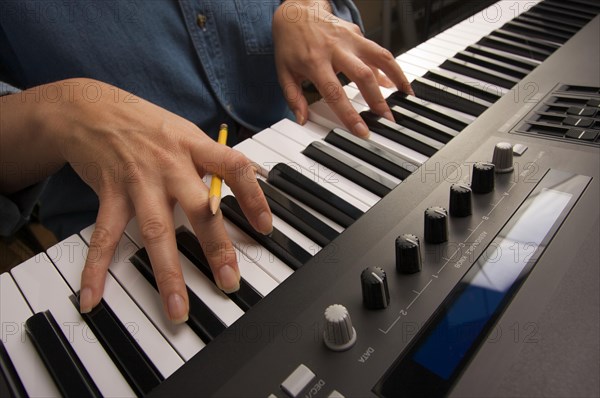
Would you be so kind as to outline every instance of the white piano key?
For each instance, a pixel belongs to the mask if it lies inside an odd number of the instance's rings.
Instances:
[[[236,252],[238,264],[242,277],[249,283],[264,297],[269,293],[280,283],[266,273],[254,262],[249,258],[245,256],[240,256],[240,251]],[[134,218],[128,223],[126,230],[127,234],[139,248],[143,247],[143,243],[136,219]],[[183,225],[191,231],[194,231],[180,207],[176,205],[175,212],[175,229]],[[210,178],[204,179],[207,185],[210,184]],[[190,329],[191,332],[195,335]]]
[[[331,129],[338,127],[343,128],[341,122],[326,103],[319,101],[312,104],[309,108],[310,119],[314,122],[320,125],[326,126]],[[424,163],[429,157],[395,142],[375,133],[371,132],[370,140],[371,140],[385,146],[391,150],[408,159],[418,164]],[[355,87],[345,86],[349,89],[357,90]]]
[[[50,310],[65,335],[98,388],[104,396],[112,396],[127,397],[135,395],[133,391],[103,348],[93,333],[87,326],[69,298],[73,294],[46,255],[42,253],[32,258],[10,271],[12,275],[34,312],[41,312]]]
[[[293,270],[254,240],[242,231],[230,221],[225,219],[224,224],[226,230],[234,245],[243,255],[246,258],[257,264],[261,269],[279,283],[283,282],[286,279],[293,273]]]
[[[278,286],[278,282],[260,268],[261,267],[252,261],[236,247],[234,246],[240,271],[241,277],[259,293],[265,298],[270,293]]]
[[[459,51],[463,49],[467,46],[473,43],[473,37],[467,37],[460,35],[454,34],[450,32],[444,32],[434,37],[435,39],[449,43],[461,47],[456,51]]]
[[[210,280],[198,269],[181,253],[179,253],[180,264],[186,285],[193,291],[195,295],[203,301],[226,326],[233,324],[239,317],[243,315],[243,311],[230,299]],[[193,231],[192,226],[180,206],[176,206],[174,214],[174,220],[175,228],[183,225],[191,231]],[[136,224],[127,227],[128,235],[140,238],[139,229]],[[137,244],[142,242],[136,241]]]
[[[465,46],[460,44],[452,43],[450,41],[446,41],[437,37],[433,37],[425,42],[443,49],[444,53],[443,55],[447,55],[447,57],[452,57],[455,53],[463,50]]]
[[[279,192],[297,205],[301,207],[308,212],[338,232],[342,232],[345,228],[341,226],[327,217],[301,202],[282,191]],[[258,176],[258,178],[268,183],[266,179],[262,176]],[[309,123],[315,126],[318,126],[310,121]],[[283,120],[289,120],[288,118]],[[322,128],[319,125],[318,128]]]
[[[299,128],[295,132],[290,129],[284,129],[285,131],[277,130],[273,128],[270,132],[266,132],[265,135],[260,134],[258,135],[259,139],[264,137],[268,143],[269,135],[276,133],[284,136],[288,139],[300,144],[304,148],[308,146],[311,142],[319,140],[325,145],[336,150],[338,152],[359,163],[382,176],[397,184],[398,184],[402,181],[394,176],[358,158],[351,154],[324,141],[324,136],[318,136],[313,132],[308,131],[301,126],[294,123]]]
[[[189,360],[198,352],[205,347],[205,343],[201,340],[187,324],[175,325],[169,320],[164,312],[161,298],[154,288],[139,272],[136,267],[129,262],[129,258],[139,249],[127,236],[123,236],[116,249],[116,253],[110,266],[109,271],[127,292],[130,296],[177,352],[185,361]],[[81,235],[88,245],[95,226],[95,224],[81,231]],[[135,219],[128,224],[127,233],[139,236],[139,232]]]
[[[399,179],[359,159],[354,156],[344,152],[321,140],[321,138],[313,139],[309,134],[298,134],[295,138],[300,140],[300,144],[286,135],[272,129],[267,129],[255,135],[253,139],[294,161],[298,161],[302,158],[307,159],[311,164],[315,161],[300,153],[314,141],[319,140],[325,145],[332,148],[364,166],[398,184],[401,182]],[[364,190],[373,200],[373,205],[379,200],[378,196],[373,194],[356,184],[348,180],[349,184],[349,192],[355,192],[359,189]],[[336,177],[342,181],[341,174]],[[322,170],[328,170],[324,165]]]
[[[408,53],[406,53],[396,59],[403,65],[411,65],[415,66],[429,70],[438,66],[439,64],[437,62],[418,57]]]
[[[423,59],[436,64],[436,66],[444,62],[447,58],[442,56],[440,56],[434,53],[428,52],[424,50],[417,47],[412,49],[405,53],[406,54]]]
[[[107,275],[104,288],[103,299],[121,323],[135,339],[140,347],[164,377],[167,378],[183,365],[184,361],[164,338],[140,309],[132,300],[110,272]],[[74,293],[80,290],[81,275],[88,252],[88,247],[79,236],[74,235],[47,249],[47,253]]]
[[[186,284],[195,295],[204,302],[217,317],[228,327],[231,325],[245,313],[210,280],[181,253],[179,253],[179,259]]]
[[[261,269],[278,283],[280,283],[292,274],[293,270],[254,240],[242,231],[229,220],[224,219],[224,223],[225,229],[234,246],[245,255],[243,256],[238,256],[238,260],[242,257],[258,265]],[[175,205],[174,220],[176,226],[185,226],[188,230],[193,231],[192,226],[179,205]]]
[[[434,44],[427,42],[425,42],[416,47],[416,48],[422,51],[434,54],[438,57],[443,57],[444,60],[454,56],[457,52],[463,50],[457,50],[459,51],[444,48]]]
[[[24,326],[27,319],[33,315],[24,298],[19,291],[9,273],[0,274],[0,316],[1,338],[7,352],[28,395],[32,397],[50,396],[59,397],[60,393],[31,341],[27,336]]]
[[[312,255],[314,255],[321,250],[321,246],[316,243],[291,226],[283,220],[277,216],[278,215],[273,214],[273,226],[297,244],[304,249],[304,250]],[[222,191],[222,196],[233,195],[230,189],[227,185],[223,184]]]
[[[340,181],[344,181],[344,178],[321,166],[315,168],[316,163],[313,161],[309,164],[303,161],[299,164],[294,162],[282,155],[268,148],[257,141],[253,140],[246,140],[236,146],[238,148],[252,160],[263,167],[270,169],[279,163],[284,163],[290,165],[307,177],[329,191],[356,207],[362,211],[366,211],[373,205],[373,201],[362,200],[356,197],[361,193],[358,191],[351,193],[347,191],[350,184],[346,184],[345,189],[341,187]]]
[[[413,76],[420,77],[427,73],[428,69],[425,67],[417,65],[412,64],[399,59],[397,61],[402,69],[404,71],[413,75]]]

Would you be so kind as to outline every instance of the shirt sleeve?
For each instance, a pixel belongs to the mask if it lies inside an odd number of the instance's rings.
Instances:
[[[333,10],[334,14],[339,17],[347,21],[352,22],[358,25],[364,33],[364,28],[360,13],[358,9],[352,0],[330,0]]]
[[[29,187],[10,195],[4,195],[0,194],[0,236],[7,237],[13,234],[26,223],[28,222],[32,211],[40,195],[46,184],[45,181]],[[10,85],[0,81],[0,96],[16,93],[21,91]]]

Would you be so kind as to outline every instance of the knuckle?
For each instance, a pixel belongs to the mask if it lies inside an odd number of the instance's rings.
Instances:
[[[230,241],[226,240],[216,241],[209,242],[203,242],[202,248],[207,258],[213,264],[217,263],[226,262],[232,255],[235,256],[235,252],[233,246]]]
[[[380,50],[380,55],[383,61],[387,63],[390,62],[394,62],[395,60],[394,56],[393,55],[388,49],[382,48]]]
[[[357,65],[355,68],[355,75],[357,80],[365,81],[368,80],[374,79],[375,77],[371,68],[363,64],[361,65]]]
[[[163,220],[157,216],[152,216],[141,223],[140,228],[140,232],[143,239],[147,244],[151,244],[157,242],[162,241],[169,231],[167,223]]]
[[[183,276],[181,270],[176,267],[159,267],[154,268],[157,285],[163,287],[168,286],[172,286],[179,283],[183,280]]]
[[[118,243],[118,238],[107,229],[101,226],[97,226],[92,234],[86,265],[93,266],[97,265],[101,258],[103,257],[103,253],[109,253],[115,250]]]

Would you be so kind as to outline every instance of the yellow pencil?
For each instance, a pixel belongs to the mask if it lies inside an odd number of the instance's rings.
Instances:
[[[217,175],[213,175],[211,181],[210,189],[209,194],[209,206],[212,213],[214,215],[216,214],[219,208],[221,199],[221,193],[222,179]],[[226,145],[228,130],[227,124],[221,124],[218,137],[218,144]]]

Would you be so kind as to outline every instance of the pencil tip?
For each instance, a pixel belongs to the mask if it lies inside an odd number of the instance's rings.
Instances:
[[[220,198],[216,196],[211,196],[209,199],[209,206],[212,214],[215,216],[219,208],[220,202]]]

